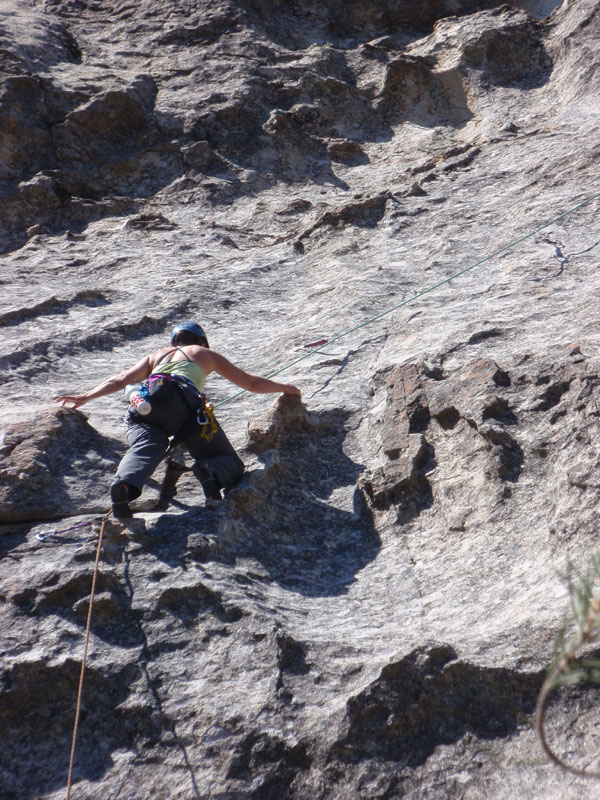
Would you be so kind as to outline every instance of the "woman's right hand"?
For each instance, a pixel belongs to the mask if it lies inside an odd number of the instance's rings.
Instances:
[[[76,409],[87,402],[89,398],[85,395],[68,395],[64,396],[59,396],[55,398],[55,402],[60,403],[65,407],[70,407],[66,404],[71,404],[71,409]]]
[[[282,390],[284,394],[301,397],[302,394],[300,389],[295,386],[291,384],[282,384]]]

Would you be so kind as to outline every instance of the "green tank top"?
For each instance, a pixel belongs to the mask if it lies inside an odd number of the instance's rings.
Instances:
[[[192,382],[200,392],[203,390],[206,380],[206,375],[202,368],[192,361],[180,360],[164,362],[157,364],[152,374],[157,374],[180,375],[192,381]]]

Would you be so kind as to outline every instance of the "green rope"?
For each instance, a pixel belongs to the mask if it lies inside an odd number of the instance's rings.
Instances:
[[[393,306],[339,334],[331,338],[326,342],[265,376],[270,379],[313,355],[317,352],[344,337],[378,320],[411,303],[497,256],[513,248],[517,245],[530,238],[540,231],[585,206],[600,196],[600,191],[570,209],[547,221],[525,235],[498,249],[470,265]],[[249,390],[241,390],[214,405],[218,407],[233,400],[246,393]]]

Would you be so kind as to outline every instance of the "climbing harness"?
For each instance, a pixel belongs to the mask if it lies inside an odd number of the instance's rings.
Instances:
[[[369,318],[347,330],[315,345],[307,345],[311,350],[265,376],[271,378],[285,371],[318,352],[324,347],[333,343],[415,301],[497,256],[511,249],[535,235],[541,230],[553,224],[587,205],[595,199],[600,197],[599,191],[566,211],[540,225],[528,233],[496,250],[463,269],[404,300],[390,308],[383,311]],[[248,392],[244,389],[235,393],[216,404],[218,408]]]

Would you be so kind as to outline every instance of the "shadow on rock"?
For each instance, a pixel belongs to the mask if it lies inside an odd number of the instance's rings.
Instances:
[[[0,560],[8,553],[23,544],[27,541],[27,535],[29,531],[29,526],[0,525]]]
[[[285,588],[310,596],[326,596],[344,593],[353,581],[356,573],[376,557],[381,545],[371,516],[355,484],[363,466],[352,461],[343,451],[347,413],[341,410],[318,414],[309,414],[298,399],[283,396],[273,411],[249,425],[249,449],[258,453],[265,466],[264,470],[251,473],[227,497],[232,512],[222,522],[222,532],[210,557],[229,559],[239,557],[256,559],[267,569],[272,578]]]
[[[108,644],[124,648],[134,648],[145,644],[139,613],[132,609],[133,590],[128,579],[128,564],[125,554],[126,538],[121,536],[121,542],[111,541],[108,534],[102,545],[101,562],[97,573],[91,625],[91,632]],[[28,586],[13,596],[11,600],[20,611],[30,616],[43,617],[54,615],[62,618],[72,625],[77,625],[83,631],[87,621],[93,574],[93,563],[96,541],[89,540],[60,572],[49,575],[41,587]],[[125,582],[115,575],[112,564],[125,561]]]
[[[119,446],[116,442],[105,438],[90,425],[82,412],[59,407],[39,414],[26,422],[15,424],[7,429],[0,452],[0,522],[12,522],[64,518],[69,514],[98,512],[106,507],[106,476],[114,470],[114,456]]]
[[[4,144],[5,161],[17,165],[7,173],[7,188],[0,199],[4,224],[0,252],[10,251],[23,245],[29,236],[47,232],[81,231],[91,222],[109,216],[120,216],[137,211],[139,198],[153,195],[185,172],[179,145],[162,129],[155,107],[157,87],[149,75],[139,75],[127,86],[90,95],[66,92],[49,80],[35,76],[9,79],[0,94],[0,127],[18,130],[23,129],[32,135],[10,137]]]
[[[236,0],[235,5],[244,10],[251,18],[254,26],[265,33],[273,42],[291,49],[306,49],[312,44],[320,44],[324,39],[335,42],[335,46],[342,49],[347,48],[356,41],[369,41],[386,33],[401,30],[411,33],[413,38],[430,31],[437,21],[451,15],[461,16],[474,13],[493,4],[493,0],[437,0],[433,2],[416,3],[411,0],[396,0],[392,3],[387,0],[372,0],[368,4],[357,0],[331,0],[327,3],[291,3],[286,0]]]
[[[1,674],[0,723],[3,734],[0,762],[1,797],[5,800],[26,800],[60,789],[66,785],[80,664],[73,661],[52,667],[39,662],[19,663]],[[110,674],[89,667],[86,673],[86,693],[94,701],[84,708],[81,716],[73,784],[81,780],[99,780],[113,765],[111,754],[114,750],[134,748],[136,737],[152,734],[159,735],[159,730],[147,710],[124,711],[118,707],[127,698],[130,687],[139,675],[138,667],[130,666]]]
[[[379,678],[358,695],[348,700],[341,738],[331,748],[329,759],[347,764],[359,762],[367,758],[379,758],[412,767],[423,764],[438,746],[454,743],[469,731],[482,739],[494,739],[508,736],[525,723],[533,711],[543,677],[540,673],[528,674],[505,668],[487,668],[459,661],[452,647],[446,644],[433,644],[418,648],[407,656],[384,667]]]
[[[171,567],[184,566],[190,558],[196,561],[203,561],[209,556],[213,547],[214,535],[218,529],[219,514],[226,513],[225,508],[210,507],[206,506],[198,510],[194,508],[183,513],[162,513],[159,517],[147,522],[147,535],[137,539],[145,551]],[[179,500],[172,503],[181,508],[187,508]]]
[[[544,25],[526,14],[503,6],[500,10],[489,11],[486,17],[490,24],[481,34],[467,40],[462,47],[461,62],[461,71],[470,73],[489,85],[501,87],[518,87],[524,90],[532,89],[543,85],[549,80],[553,65],[552,59],[544,45]]]

